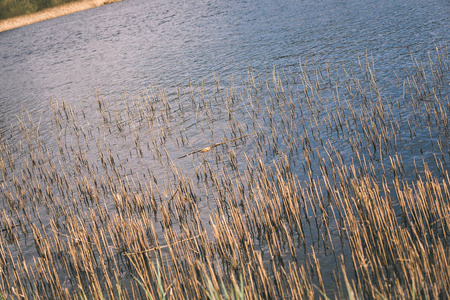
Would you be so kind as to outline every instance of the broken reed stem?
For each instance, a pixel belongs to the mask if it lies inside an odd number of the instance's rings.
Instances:
[[[258,133],[252,133],[250,134],[249,134],[235,138],[225,141],[213,144],[213,145],[203,148],[199,150],[196,150],[186,154],[179,156],[178,159],[183,158],[190,155],[197,153],[203,153],[208,152],[214,148],[218,146],[233,142],[238,140],[243,139],[252,135],[256,134]]]
[[[178,241],[174,243],[169,244],[156,247],[137,252],[131,252],[133,253],[128,252],[124,252],[125,255],[134,255],[141,254],[154,251],[159,250],[176,245],[176,244],[186,242],[199,237],[206,234],[206,232],[204,232],[196,236]]]

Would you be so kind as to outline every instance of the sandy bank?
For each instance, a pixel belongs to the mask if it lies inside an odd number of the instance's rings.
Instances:
[[[34,13],[15,17],[3,20],[0,21],[0,32],[9,30],[23,26],[54,18],[88,9],[115,2],[122,1],[120,0],[80,0],[82,1],[73,2],[50,8]]]

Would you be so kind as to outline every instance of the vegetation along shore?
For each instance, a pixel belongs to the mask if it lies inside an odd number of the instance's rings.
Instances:
[[[404,71],[396,73],[396,80],[387,82],[377,77],[376,64],[368,55],[356,59],[356,67],[352,69],[330,63],[301,62],[296,69],[281,70],[271,69],[261,75],[249,69],[246,78],[225,84],[213,75],[210,84],[188,82],[169,93],[162,87],[148,87],[133,95],[126,92],[116,97],[105,97],[100,90],[91,98],[72,103],[61,99],[51,99],[48,110],[35,120],[25,109],[15,123],[0,132],[0,299],[319,299],[450,299],[450,180],[448,164],[450,160],[450,103],[448,95],[450,72],[447,46],[437,47],[424,62],[411,58]]]
[[[0,32],[1,32],[28,25],[42,21],[81,11],[107,4],[122,1],[120,0],[90,0],[72,1],[68,0],[38,1],[28,1],[0,0]]]

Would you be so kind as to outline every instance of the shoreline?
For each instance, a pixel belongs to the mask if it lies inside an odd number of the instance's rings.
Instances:
[[[0,32],[6,31],[28,25],[35,23],[62,16],[85,10],[116,2],[123,1],[121,0],[82,0],[79,1],[68,3],[57,6],[39,11],[34,13],[28,14],[6,19],[0,21]]]

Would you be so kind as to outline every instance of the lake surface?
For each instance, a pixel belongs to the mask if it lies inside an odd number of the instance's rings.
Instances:
[[[46,109],[50,97],[62,98],[71,101],[92,96],[97,86],[105,94],[120,94],[126,86],[135,90],[142,86],[159,85],[167,89],[188,81],[211,80],[213,71],[222,80],[228,81],[231,76],[245,76],[247,68],[252,68],[261,71],[274,65],[283,68],[298,66],[300,60],[313,59],[319,62],[329,61],[335,64],[344,63],[349,69],[357,63],[357,54],[364,55],[366,51],[373,56],[379,71],[383,75],[402,68],[409,60],[410,51],[423,57],[437,45],[447,42],[449,29],[448,14],[450,10],[448,1],[366,1],[362,3],[355,1],[234,1],[225,3],[218,1],[126,1],[38,23],[9,31],[0,34],[0,84],[2,92],[0,96],[0,128],[5,128],[22,107],[30,109],[37,114]]]
[[[212,240],[211,215],[220,208],[208,174],[230,175],[230,182],[246,175],[245,162],[272,164],[286,158],[299,182],[309,182],[321,172],[321,157],[331,156],[325,145],[332,143],[348,163],[356,159],[354,147],[347,138],[356,132],[356,136],[368,135],[362,118],[354,117],[355,129],[331,128],[331,116],[342,109],[342,116],[352,114],[370,116],[367,108],[373,99],[383,100],[390,111],[391,128],[398,128],[397,135],[389,136],[382,147],[382,140],[361,142],[361,152],[374,164],[373,175],[380,181],[386,175],[391,188],[393,177],[385,169],[396,154],[401,155],[405,168],[402,180],[415,180],[415,162],[429,164],[433,174],[442,174],[448,167],[444,160],[450,156],[450,139],[444,121],[434,127],[417,117],[432,109],[425,104],[431,94],[436,95],[434,103],[447,103],[450,90],[448,73],[425,95],[413,96],[425,102],[411,109],[403,99],[410,97],[405,91],[414,90],[405,79],[416,71],[421,62],[438,64],[434,55],[437,47],[447,54],[450,28],[450,3],[446,1],[206,1],[124,1],[0,33],[0,141],[11,146],[17,165],[2,176],[2,189],[19,193],[21,189],[14,179],[29,170],[27,159],[66,174],[75,191],[80,186],[79,177],[85,183],[93,179],[90,165],[105,182],[113,177],[122,184],[144,177],[160,186],[158,202],[161,207],[172,201],[170,190],[177,182],[175,169],[194,180],[199,218]],[[305,244],[315,245],[322,267],[326,289],[332,296],[336,258],[319,243],[320,226],[311,226]],[[42,144],[23,140],[28,134],[17,121],[28,111],[48,151],[35,156],[30,154]],[[51,222],[67,221],[58,210],[39,203],[30,224],[37,220],[49,231]],[[30,262],[39,255],[31,237],[17,233],[21,250],[10,245],[11,252]],[[184,155],[222,141],[228,148],[222,153],[218,149],[214,156]],[[116,190],[103,193],[104,208],[113,214],[117,208]],[[309,175],[305,155],[291,145],[301,146],[303,142],[309,144],[314,163],[309,167],[314,176]],[[20,220],[24,216],[13,213],[5,191],[0,200],[0,206],[10,218]],[[309,102],[305,73],[312,76],[312,82],[323,82],[312,94],[320,99]],[[272,102],[282,82],[292,99]],[[265,253],[264,264],[270,266],[268,242],[260,241],[255,248]],[[63,192],[54,185],[52,193],[62,200],[81,194]],[[330,226],[330,240],[339,243],[339,228]],[[158,213],[155,219],[158,234],[163,235],[162,215]],[[72,207],[77,200],[63,200],[54,207]],[[442,154],[445,164],[433,168],[436,156]],[[377,89],[373,84],[367,66],[376,73]],[[301,99],[299,106],[291,110],[290,105],[295,97]],[[87,213],[92,204],[80,204],[80,211]],[[311,249],[305,249],[305,254],[299,260],[303,262],[311,255]],[[352,252],[347,244],[340,251],[345,256]],[[240,140],[242,136],[256,136],[253,142]],[[359,82],[368,94],[359,95]],[[327,68],[338,71],[326,78]],[[400,204],[394,203],[395,211],[401,215]],[[61,282],[71,276],[61,272]],[[381,130],[381,124],[372,123],[372,128]],[[342,97],[342,106],[336,99],[338,92]],[[233,154],[239,163],[237,168],[232,161]],[[304,214],[316,215],[312,208]],[[70,148],[76,155],[64,154]],[[106,160],[102,154],[113,152]],[[3,153],[3,162],[10,157]],[[312,72],[301,73],[308,67]],[[378,87],[383,95],[377,97]]]

